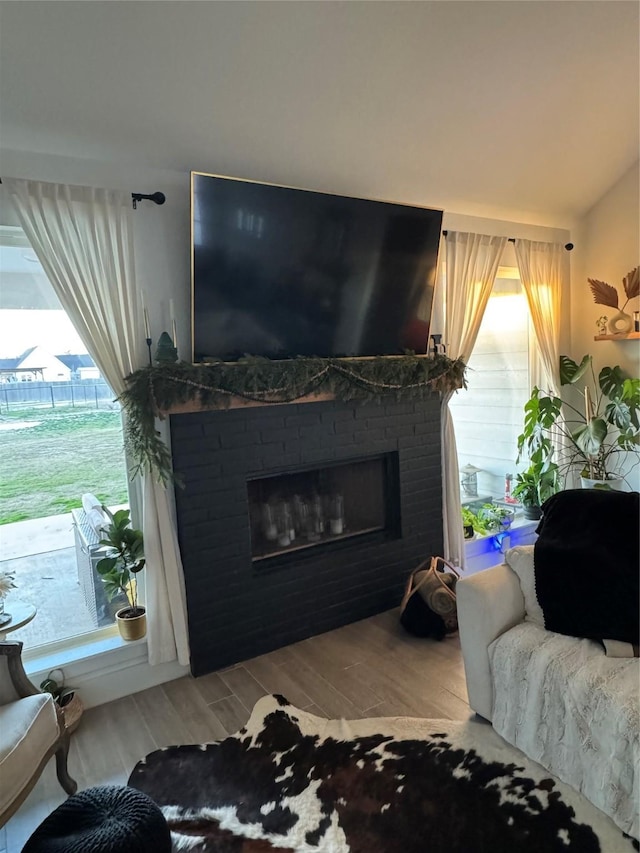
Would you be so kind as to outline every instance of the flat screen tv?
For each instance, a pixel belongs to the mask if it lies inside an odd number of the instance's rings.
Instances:
[[[191,172],[192,253],[192,313],[193,361],[199,363],[215,359],[236,360],[246,354],[277,358],[304,356],[368,356],[402,354],[405,350],[426,353],[442,215],[439,210],[355,198]]]

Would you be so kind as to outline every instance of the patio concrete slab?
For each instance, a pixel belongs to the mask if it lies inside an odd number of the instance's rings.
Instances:
[[[74,546],[74,539],[71,513],[11,523],[0,526],[0,562],[69,548]]]
[[[72,513],[58,515],[0,525],[0,570],[14,571],[16,587],[6,599],[6,610],[11,613],[11,599],[16,598],[36,606],[38,613],[33,621],[9,636],[13,639],[21,640],[30,648],[92,631],[97,627],[87,608],[79,582]],[[112,511],[125,507],[121,505],[113,507]]]
[[[75,548],[71,547],[0,562],[0,569],[9,570],[15,573],[16,588],[7,597],[5,606],[7,612],[11,612],[11,603],[14,598],[33,604],[37,609],[35,620],[7,636],[10,640],[22,640],[28,648],[63,639],[94,630],[96,626],[88,611],[78,580]]]

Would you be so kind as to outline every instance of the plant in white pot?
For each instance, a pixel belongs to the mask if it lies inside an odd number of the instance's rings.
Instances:
[[[145,565],[143,532],[131,527],[129,510],[119,510],[112,514],[107,508],[103,507],[112,521],[104,531],[100,544],[107,547],[107,555],[96,563],[96,568],[104,584],[107,597],[112,601],[118,594],[124,594],[129,602],[127,606],[118,610],[115,615],[121,636],[126,640],[140,639],[146,635],[146,608],[138,603],[138,574]]]
[[[475,511],[468,506],[461,506],[464,534],[464,539],[471,539],[476,533],[480,536],[487,536],[497,532],[506,530],[510,527],[514,517],[514,509],[502,507],[492,502],[485,503]]]
[[[596,378],[591,355],[585,355],[579,364],[565,356],[560,356],[560,379],[564,390],[562,398],[534,389],[530,399],[525,406],[525,420],[523,432],[518,441],[519,453],[527,452],[530,460],[535,461],[540,452],[551,448],[551,437],[553,430],[560,439],[560,448],[555,458],[562,482],[573,469],[581,475],[585,487],[621,488],[624,470],[628,474],[640,461],[640,379],[628,377],[619,365],[603,367]]]

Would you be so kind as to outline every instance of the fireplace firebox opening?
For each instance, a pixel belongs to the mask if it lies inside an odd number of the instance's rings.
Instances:
[[[251,533],[251,553],[254,566],[267,565],[270,558],[367,536],[383,534],[384,538],[400,538],[401,531],[398,452],[388,453],[315,467],[307,467],[248,479],[247,486]]]

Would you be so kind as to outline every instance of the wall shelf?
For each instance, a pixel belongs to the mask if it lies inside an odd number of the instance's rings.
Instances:
[[[640,332],[634,332],[636,331],[625,334],[613,335],[608,334],[606,335],[600,335],[594,336],[594,341],[611,341],[632,340],[636,340],[640,339]]]

